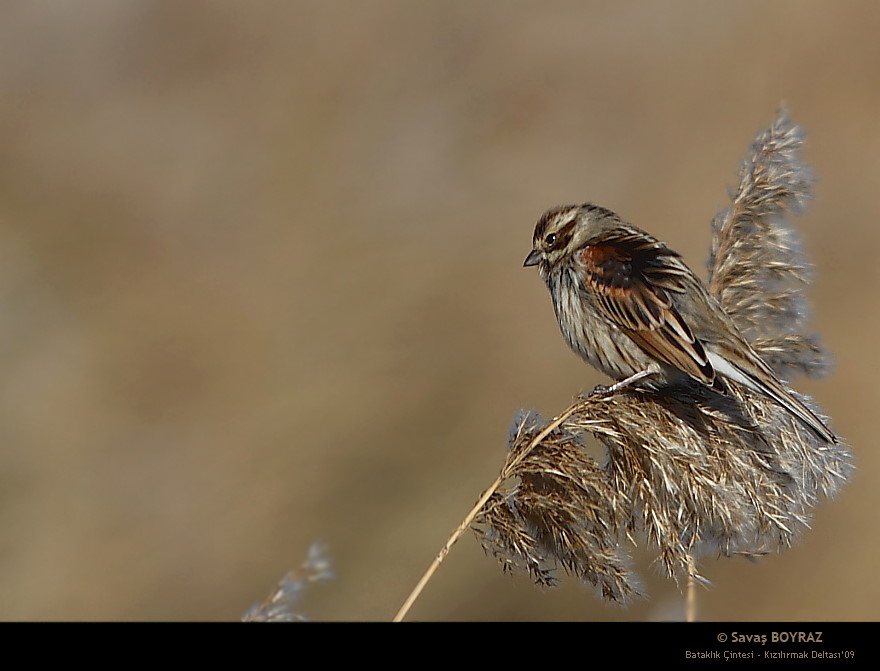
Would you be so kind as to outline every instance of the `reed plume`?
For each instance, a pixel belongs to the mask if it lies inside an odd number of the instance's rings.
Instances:
[[[322,544],[314,543],[310,548],[308,555],[299,568],[290,571],[276,586],[264,601],[251,607],[242,617],[242,622],[305,622],[309,619],[295,608],[312,584],[323,582],[333,578],[330,561]]]
[[[608,391],[601,388],[575,402],[555,429],[537,443],[533,438],[548,425],[534,412],[520,413],[514,421],[502,484],[489,497],[471,525],[487,552],[495,556],[506,570],[525,570],[541,585],[554,585],[558,568],[596,587],[604,598],[621,603],[641,593],[628,559],[628,545],[645,540],[670,578],[701,578],[693,561],[707,555],[758,555],[787,549],[798,532],[809,526],[811,508],[823,497],[832,496],[843,486],[852,468],[850,450],[842,443],[828,445],[773,401],[729,380],[730,395],[722,395],[691,381],[657,390],[629,386]],[[729,207],[713,219],[708,286],[760,355],[782,375],[822,373],[828,360],[816,336],[806,333],[807,314],[804,293],[811,271],[787,216],[800,212],[811,193],[812,174],[799,158],[804,136],[782,110],[768,129],[759,133],[740,171],[740,180]],[[606,454],[602,464],[590,455],[589,440],[597,441]],[[797,396],[824,418],[810,398]]]

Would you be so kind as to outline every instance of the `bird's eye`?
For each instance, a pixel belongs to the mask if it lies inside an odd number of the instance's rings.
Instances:
[[[554,233],[549,233],[545,238],[545,243],[550,246],[554,245],[555,244],[557,239],[557,235]]]

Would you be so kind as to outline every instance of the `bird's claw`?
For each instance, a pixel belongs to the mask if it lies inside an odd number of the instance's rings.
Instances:
[[[649,370],[644,370],[638,372],[623,380],[617,382],[610,386],[598,385],[590,392],[590,396],[597,395],[607,395],[615,393],[632,385],[641,380],[654,374],[654,372]]]

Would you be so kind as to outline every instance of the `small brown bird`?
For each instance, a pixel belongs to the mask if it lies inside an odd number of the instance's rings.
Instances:
[[[591,204],[556,207],[546,212],[536,224],[532,248],[523,266],[537,266],[550,291],[561,331],[572,349],[592,366],[616,379],[650,376],[652,384],[671,384],[685,375],[723,392],[725,388],[719,376],[737,382],[774,400],[826,442],[837,443],[835,436],[815,414],[787,391],[772,369],[760,359],[729,316],[707,290],[702,281],[684,264],[680,255],[649,234],[628,223],[608,209]]]

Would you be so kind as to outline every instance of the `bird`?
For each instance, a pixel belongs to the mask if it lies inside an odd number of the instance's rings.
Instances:
[[[827,443],[837,443],[837,438],[816,414],[790,393],[771,368],[756,353],[731,318],[677,252],[647,232],[627,222],[611,210],[591,203],[553,207],[538,220],[533,237],[533,247],[523,263],[524,267],[536,266],[549,290],[560,329],[570,348],[590,365],[624,384],[648,378],[647,387],[669,386],[691,378],[723,394],[727,391],[723,380],[731,380],[773,400]]]

